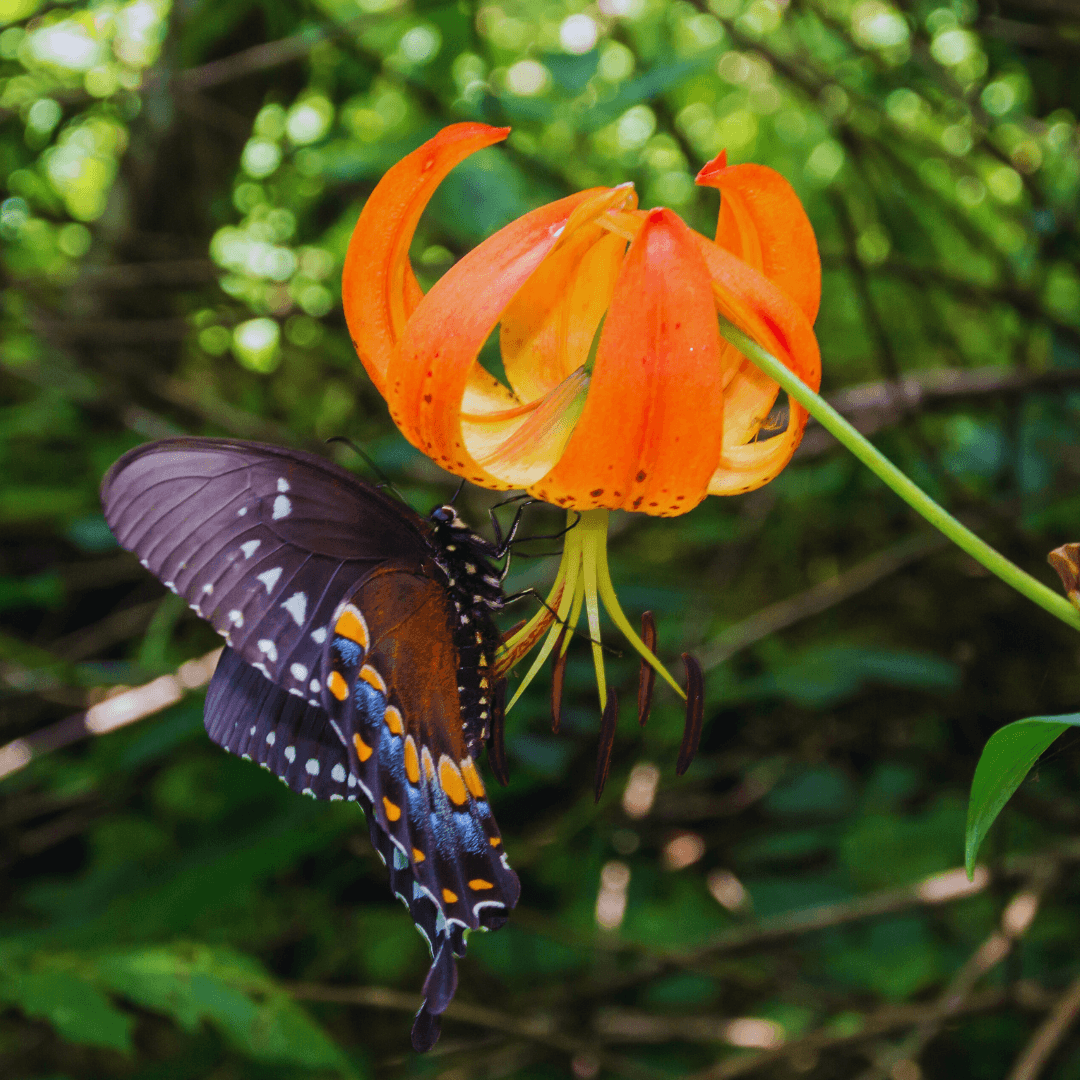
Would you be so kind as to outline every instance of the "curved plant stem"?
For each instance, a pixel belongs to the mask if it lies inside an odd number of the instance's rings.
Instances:
[[[969,530],[917,486],[832,407],[806,385],[778,359],[724,317],[719,316],[720,333],[767,376],[773,379],[890,488],[955,544],[1003,581],[1059,619],[1080,631],[1080,612],[1066,599],[1021,569]]]

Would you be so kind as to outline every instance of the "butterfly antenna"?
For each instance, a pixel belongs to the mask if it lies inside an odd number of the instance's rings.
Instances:
[[[339,435],[325,439],[327,444],[338,442],[349,446],[358,456],[362,458],[371,470],[381,481],[380,486],[385,486],[405,504],[409,505],[408,501],[374,460],[360,447],[347,437]]]
[[[463,476],[453,496],[450,500],[449,505],[453,506],[463,490],[466,482],[466,480]]]

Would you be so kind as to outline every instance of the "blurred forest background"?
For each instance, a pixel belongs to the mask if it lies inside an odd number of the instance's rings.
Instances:
[[[424,1059],[407,1049],[427,949],[391,894],[355,806],[306,801],[205,738],[198,688],[146,720],[18,766],[21,743],[0,753],[0,1076],[14,1080],[328,1077],[617,1078],[1080,1078],[1080,742],[1064,737],[994,826],[973,884],[960,871],[967,789],[982,745],[1006,721],[1078,708],[1080,641],[938,538],[814,425],[793,463],[770,487],[665,521],[623,514],[613,521],[612,570],[626,610],[656,612],[664,658],[692,649],[707,669],[703,750],[684,779],[674,778],[681,704],[663,688],[644,731],[630,715],[637,665],[628,655],[609,663],[625,702],[608,790],[595,807],[591,785],[599,711],[586,647],[571,649],[563,733],[551,735],[545,686],[535,684],[507,721],[512,783],[492,796],[524,898],[504,930],[473,938],[440,1045]],[[341,315],[339,278],[346,241],[363,201],[386,168],[446,123],[469,118],[514,126],[507,144],[469,158],[443,185],[421,224],[412,255],[425,287],[489,232],[536,205],[586,186],[634,180],[646,206],[669,205],[711,235],[718,203],[692,177],[718,151],[778,168],[796,185],[817,231],[825,268],[820,334],[826,394],[900,465],[987,539],[1056,588],[1045,553],[1080,536],[1079,7],[1077,0],[185,0],[0,0],[0,275],[0,745],[39,733],[124,685],[192,686],[216,636],[114,544],[96,502],[101,474],[124,449],[178,432],[250,437],[357,458],[323,439],[341,433],[361,442],[424,512],[455,485],[402,441],[354,356]],[[555,559],[518,561],[510,587],[550,581]],[[480,524],[492,493],[465,492],[466,516]],[[559,519],[530,512],[537,534]]]

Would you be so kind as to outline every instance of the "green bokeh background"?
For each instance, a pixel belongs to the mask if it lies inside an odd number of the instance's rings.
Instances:
[[[341,315],[339,275],[351,224],[384,169],[447,123],[467,118],[514,127],[507,144],[475,155],[449,176],[422,220],[411,254],[425,288],[481,238],[530,208],[585,186],[634,181],[644,206],[669,205],[706,234],[715,222],[716,192],[694,188],[694,173],[720,150],[782,170],[803,198],[823,251],[822,390],[920,484],[1025,568],[1055,585],[1045,552],[1080,537],[1080,286],[1077,227],[1080,12],[1070,0],[855,0],[500,0],[489,3],[380,0],[110,0],[99,3],[0,0],[0,324],[0,744],[56,723],[118,684],[139,685],[214,647],[215,636],[113,544],[96,501],[100,475],[125,448],[171,433],[234,435],[323,450],[355,469],[355,456],[322,440],[344,434],[361,443],[421,510],[447,497],[455,484],[403,442],[353,354]],[[441,1076],[451,1080],[509,1077],[1003,1078],[1080,973],[1078,741],[1067,734],[1020,790],[987,841],[977,894],[963,898],[924,882],[961,864],[966,791],[986,737],[1013,718],[1075,711],[1080,690],[1076,636],[930,536],[912,513],[813,425],[791,467],[759,493],[706,503],[679,520],[613,517],[611,567],[626,611],[654,610],[664,658],[692,649],[708,668],[703,751],[683,779],[673,777],[683,714],[662,686],[645,730],[630,716],[637,664],[628,654],[608,659],[624,703],[608,790],[595,806],[591,787],[599,714],[587,648],[571,649],[563,731],[552,736],[542,678],[508,718],[511,784],[492,798],[524,896],[505,929],[473,937],[441,1044],[424,1059],[408,1050],[408,1030],[427,962],[423,943],[389,892],[356,807],[303,800],[204,737],[199,693],[122,731],[46,756],[0,782],[0,1076],[20,1080]],[[1080,1078],[1080,1036],[1065,1025],[1038,1076]],[[554,559],[518,560],[509,587],[550,582]],[[626,798],[656,773],[660,788],[642,816]],[[484,523],[491,492],[464,492],[466,516]],[[528,525],[539,534],[559,519],[536,509]]]

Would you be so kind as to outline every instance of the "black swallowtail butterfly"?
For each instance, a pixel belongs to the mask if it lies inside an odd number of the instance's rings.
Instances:
[[[498,928],[519,899],[520,881],[510,869],[475,761],[500,714],[503,688],[492,675],[498,634],[490,615],[504,602],[500,579],[490,560],[502,551],[467,529],[451,506],[438,507],[426,520],[348,472],[311,454],[265,445],[220,439],[175,438],[142,445],[121,457],[101,485],[105,516],[118,540],[225,638],[226,646],[206,695],[205,724],[211,738],[232,753],[260,763],[296,791],[321,799],[356,801],[365,809],[373,846],[389,868],[391,885],[431,947],[432,963],[411,1037],[417,1051],[431,1049],[457,984],[456,958],[465,954],[465,930]]]

